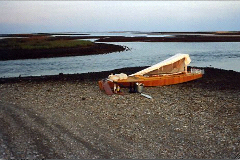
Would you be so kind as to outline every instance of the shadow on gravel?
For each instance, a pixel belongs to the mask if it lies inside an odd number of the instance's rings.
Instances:
[[[71,152],[70,148],[68,148],[67,144],[68,142],[60,135],[66,135],[78,143],[80,143],[89,151],[94,155],[96,155],[101,158],[108,159],[111,157],[108,154],[103,152],[96,148],[88,142],[81,138],[76,136],[70,132],[64,127],[58,124],[48,124],[44,118],[39,117],[36,113],[27,109],[23,109],[16,106],[12,104],[6,104],[0,103],[0,108],[1,112],[0,119],[0,127],[3,140],[5,146],[9,153],[10,152],[13,157],[10,157],[10,155],[6,155],[6,157],[0,157],[5,159],[14,158],[47,158],[62,159],[67,158],[62,154],[57,152],[57,146],[51,143],[51,138],[56,138],[58,142],[61,146],[66,152]],[[49,135],[45,135],[48,131]]]

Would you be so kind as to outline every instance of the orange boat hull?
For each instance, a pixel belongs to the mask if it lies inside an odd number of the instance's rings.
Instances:
[[[120,80],[116,81],[115,83],[119,85],[121,86],[119,87],[131,87],[129,86],[135,83],[140,83],[144,84],[145,87],[160,86],[170,85],[182,83],[190,81],[201,78],[204,75],[200,73],[196,74],[197,73],[186,73],[186,74],[168,75],[162,76],[158,76],[148,77],[140,76],[128,77],[128,79]],[[103,89],[103,81],[98,81],[99,86],[102,91]],[[112,89],[114,85],[114,82],[108,81],[109,84]]]

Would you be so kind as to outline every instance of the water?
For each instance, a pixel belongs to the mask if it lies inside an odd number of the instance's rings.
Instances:
[[[118,42],[113,44],[128,46],[130,50],[122,52],[116,52],[108,54],[100,55],[95,55],[71,57],[51,58],[34,59],[24,60],[20,60],[0,61],[0,77],[9,77],[28,76],[51,75],[56,75],[60,73],[68,74],[81,73],[105,71],[120,68],[126,67],[147,66],[153,65],[174,55],[178,53],[185,53],[189,54],[192,61],[189,66],[206,67],[212,67],[224,69],[228,70],[232,70],[240,72],[240,42],[208,42],[200,43],[192,42],[194,43],[178,42]]]
[[[173,35],[169,34],[156,33],[144,32],[140,32],[126,31],[124,32],[81,32],[70,35],[73,36],[88,36],[92,37],[97,36],[116,36],[133,37],[168,37]],[[51,35],[53,36],[70,36],[66,34],[68,33],[64,34],[66,35],[62,34],[56,34],[58,33]],[[201,35],[203,35],[202,33]]]
[[[192,42],[194,43],[178,42],[172,42],[168,43],[164,42],[163,43],[159,42],[152,42],[148,43],[144,42],[136,42],[132,43],[128,42],[126,43],[116,43],[114,44],[125,45],[133,49],[128,53],[132,53],[136,59],[137,63],[143,66],[146,65],[153,65],[174,55],[177,53],[185,53],[189,54],[192,61],[190,64],[191,66],[206,67],[212,67],[225,69],[230,70],[234,70],[240,72],[240,42],[212,42],[208,43],[204,42],[200,43]]]

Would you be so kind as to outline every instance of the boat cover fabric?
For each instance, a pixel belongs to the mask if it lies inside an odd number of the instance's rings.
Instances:
[[[112,75],[114,74],[112,74],[108,76],[108,79],[115,81],[126,79],[128,78],[127,74],[121,73],[119,74]]]
[[[152,66],[128,76],[143,75],[141,76],[147,75],[149,76],[152,75],[171,74],[181,73],[182,72],[187,71],[187,66],[191,61],[191,60],[188,54],[183,54],[179,53],[163,61]]]

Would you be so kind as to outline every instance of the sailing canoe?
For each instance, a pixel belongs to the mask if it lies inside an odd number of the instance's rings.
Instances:
[[[121,74],[115,75],[110,75],[108,78],[108,83],[111,88],[113,88],[115,83],[122,87],[130,87],[136,83],[142,83],[145,87],[170,85],[182,83],[198,79],[202,77],[204,73],[204,71],[199,69],[193,69],[192,68],[190,72],[187,72],[187,66],[191,61],[191,60],[188,54],[177,54],[157,64],[140,71],[135,73],[128,76],[127,75],[123,76],[125,78],[121,78]],[[98,82],[100,89],[103,90],[103,82],[102,80]]]

